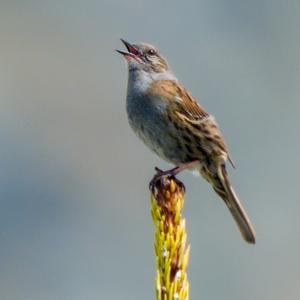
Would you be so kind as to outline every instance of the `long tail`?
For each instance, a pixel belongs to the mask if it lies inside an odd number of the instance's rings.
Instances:
[[[231,213],[244,239],[251,244],[255,244],[256,236],[255,231],[247,214],[242,206],[242,205],[232,186],[231,186],[225,165],[223,163],[218,169],[218,171],[213,178],[210,178],[214,189],[224,201]]]

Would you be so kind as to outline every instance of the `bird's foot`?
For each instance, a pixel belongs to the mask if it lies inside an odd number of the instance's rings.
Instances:
[[[150,182],[149,187],[150,189],[150,191],[155,184],[155,183],[163,177],[167,176],[174,177],[179,173],[186,169],[190,168],[194,166],[200,162],[197,160],[182,164],[171,169],[163,171],[157,167],[155,167],[156,174],[155,174],[153,178]]]

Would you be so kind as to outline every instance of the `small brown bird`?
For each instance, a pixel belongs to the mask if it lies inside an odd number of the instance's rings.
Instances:
[[[116,50],[124,56],[128,64],[129,75],[127,93],[127,111],[129,122],[133,130],[144,143],[160,157],[177,167],[159,174],[176,174],[182,170],[187,169],[199,171],[202,175],[212,186],[215,191],[225,202],[238,226],[241,233],[245,240],[250,243],[255,243],[255,231],[233,188],[230,183],[225,164],[227,160],[234,166],[229,156],[227,147],[214,117],[208,114],[195,100],[192,96],[179,82],[171,71],[167,62],[152,45],[142,43],[134,45],[122,40],[128,51]]]

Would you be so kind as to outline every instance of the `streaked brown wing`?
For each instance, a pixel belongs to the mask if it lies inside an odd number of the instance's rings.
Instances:
[[[234,164],[229,156],[229,152],[224,140],[224,139],[214,118],[207,113],[197,102],[187,90],[177,82],[168,80],[160,80],[162,81],[157,81],[152,84],[151,91],[152,95],[161,97],[169,102],[168,105],[170,113],[177,121],[173,120],[177,123],[180,124],[184,123],[188,125],[196,135],[204,136],[210,144],[213,144],[217,148],[227,153],[229,161],[234,168]]]
[[[176,106],[176,110],[191,119],[198,120],[209,116],[200,106],[193,98],[187,90],[177,82],[169,80],[160,80],[153,83],[150,88],[150,93],[151,95],[160,97],[168,101],[170,105]]]

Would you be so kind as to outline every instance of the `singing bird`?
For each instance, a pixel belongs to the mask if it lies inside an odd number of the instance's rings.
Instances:
[[[255,244],[255,231],[241,203],[230,182],[225,164],[227,160],[234,166],[229,154],[225,141],[213,116],[207,113],[177,79],[168,64],[155,47],[146,43],[132,44],[122,39],[127,51],[117,50],[127,61],[129,74],[128,79],[126,107],[129,122],[132,129],[143,142],[162,159],[175,165],[174,169],[159,173],[162,174],[176,174],[185,169],[197,171],[207,180],[218,195],[222,198],[232,215],[244,239],[250,243]]]

